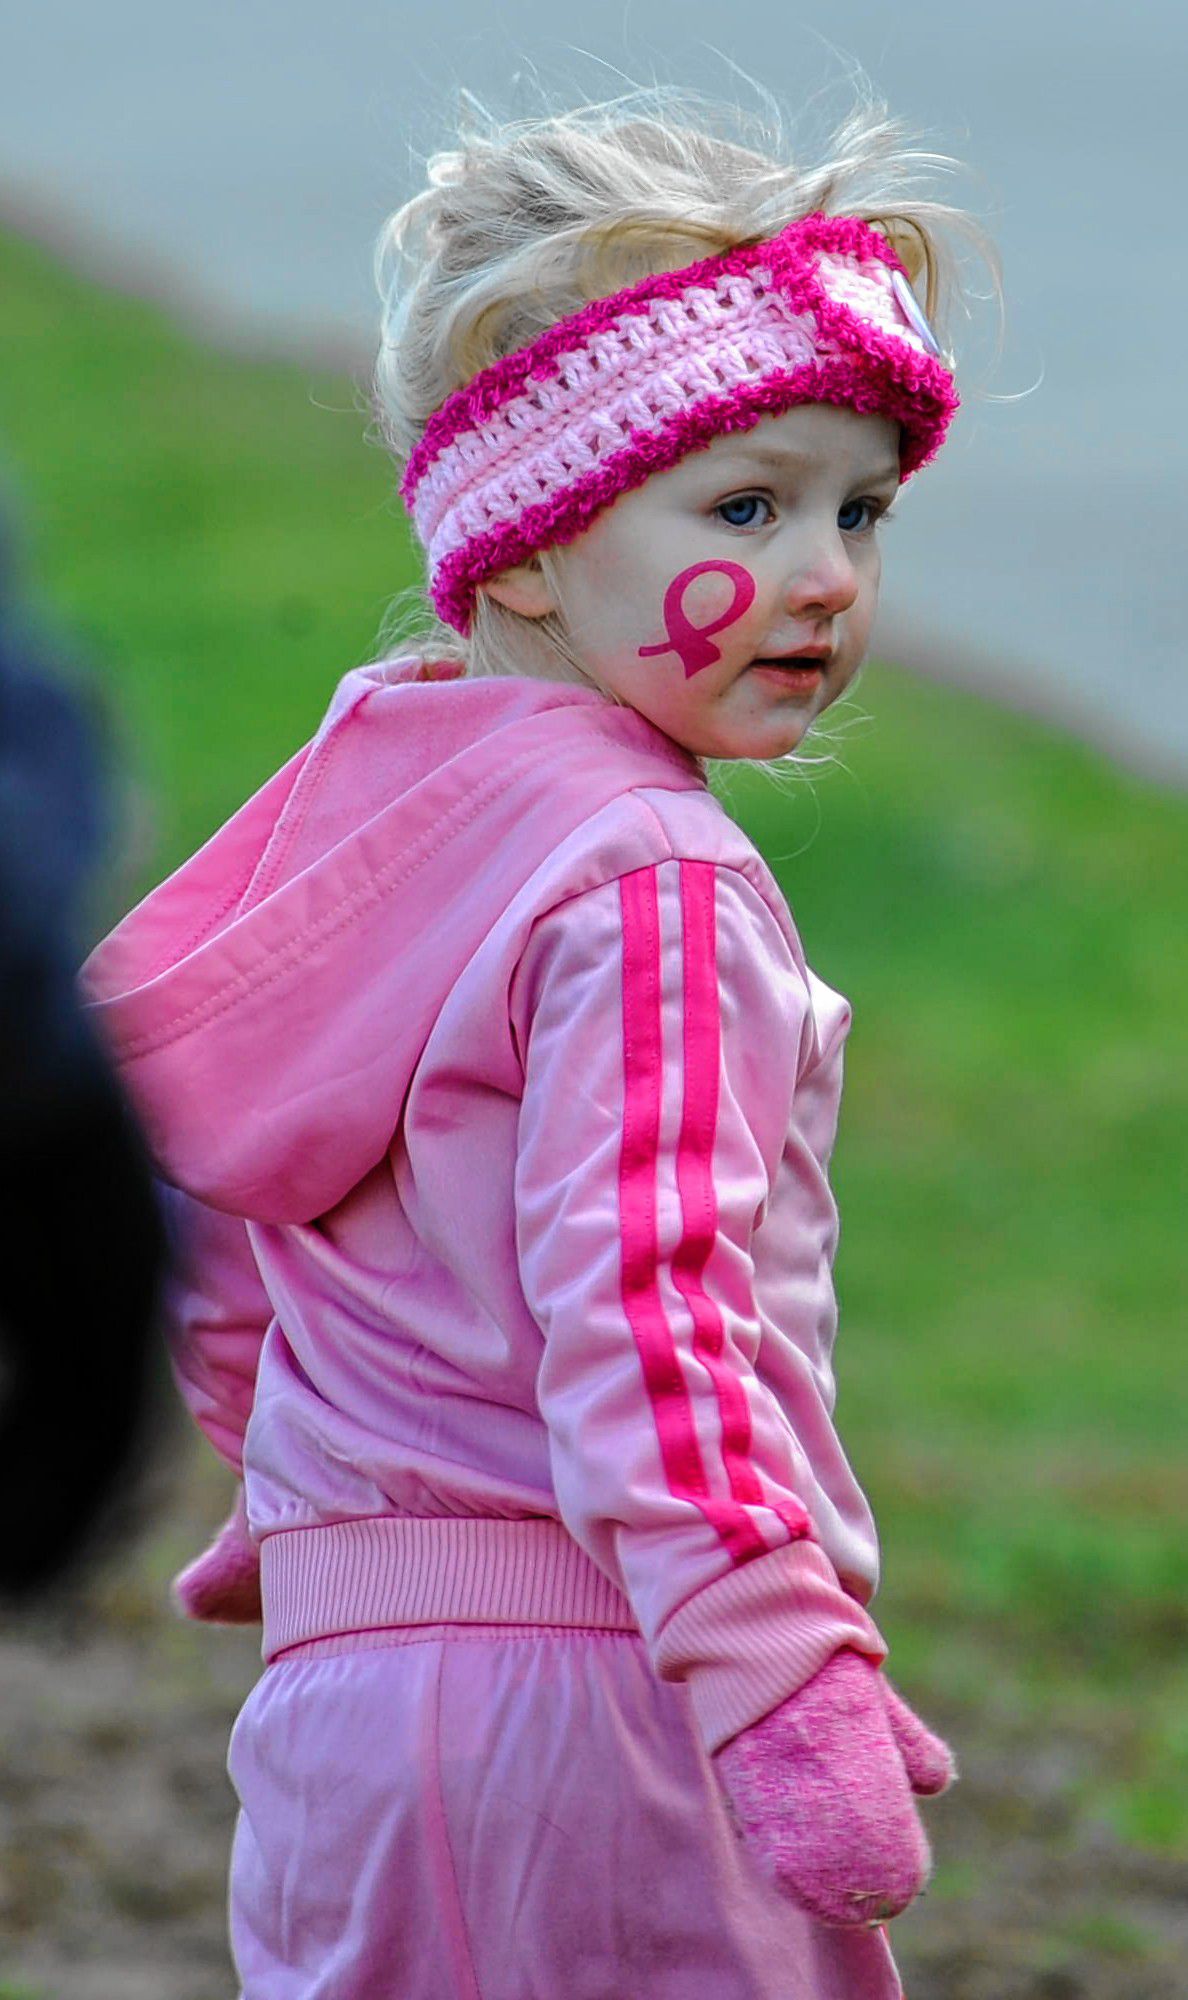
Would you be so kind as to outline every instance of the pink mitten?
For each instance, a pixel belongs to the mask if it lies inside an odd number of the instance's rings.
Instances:
[[[949,1747],[928,1731],[868,1657],[844,1647],[801,1689],[714,1753],[714,1764],[739,1827],[765,1874],[786,1894],[828,1925],[867,1926],[900,1914],[926,1884],[931,1867],[930,1849],[911,1794],[941,1793],[957,1774]]]
[[[234,1509],[209,1548],[175,1577],[171,1591],[180,1611],[190,1619],[231,1624],[248,1624],[262,1621],[258,1549],[251,1538],[247,1523],[244,1492],[241,1484]]]

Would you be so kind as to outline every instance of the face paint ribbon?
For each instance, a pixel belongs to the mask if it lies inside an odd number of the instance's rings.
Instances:
[[[652,657],[675,651],[680,659],[686,679],[717,661],[722,652],[710,642],[710,635],[719,632],[742,616],[754,600],[756,588],[753,576],[742,566],[730,560],[711,560],[698,563],[679,573],[668,586],[663,603],[663,615],[667,637],[664,643],[638,648],[639,657]],[[683,600],[688,586],[697,578],[708,573],[719,573],[729,578],[733,586],[733,598],[724,612],[704,625],[694,626],[683,611]]]

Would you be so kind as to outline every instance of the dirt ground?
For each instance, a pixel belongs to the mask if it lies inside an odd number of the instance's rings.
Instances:
[[[0,2000],[233,2000],[236,1990],[225,1938],[224,1882],[235,1805],[223,1766],[230,1723],[259,1669],[258,1633],[194,1628],[172,1617],[166,1599],[167,1579],[220,1517],[225,1490],[196,1454],[183,1455],[165,1510],[138,1548],[61,1606],[9,1624],[0,1639],[0,1684],[5,1744],[0,1774]],[[963,1777],[950,1796],[926,1809],[934,1846],[946,1859],[945,1880],[893,1927],[910,2000],[1184,2000],[1188,1993],[1188,1884],[1182,1864],[1127,1848],[1099,1827],[1087,1832],[1071,1801],[1091,1741],[984,1741],[975,1711],[929,1714],[959,1748]]]

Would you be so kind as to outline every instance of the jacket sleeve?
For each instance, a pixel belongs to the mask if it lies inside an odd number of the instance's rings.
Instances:
[[[259,1275],[243,1220],[210,1208],[174,1187],[161,1187],[174,1251],[175,1270],[167,1292],[165,1321],[171,1368],[178,1388],[194,1420],[221,1457],[242,1478],[243,1437],[252,1406],[261,1344],[273,1315],[271,1304]]]
[[[658,1676],[688,1683],[702,1736],[710,1751],[770,1711],[847,1644],[880,1661],[887,1649],[863,1606],[843,1588],[801,1499],[807,1459],[794,1420],[756,1373],[762,1334],[754,1295],[752,1247],[785,1146],[801,1053],[812,1030],[810,993],[775,914],[739,870],[676,858],[634,871],[563,903],[536,922],[513,986],[513,1021],[525,1070],[516,1187],[518,1250],[523,1291],[546,1339],[537,1385],[560,1515],[575,1539],[629,1598]]]

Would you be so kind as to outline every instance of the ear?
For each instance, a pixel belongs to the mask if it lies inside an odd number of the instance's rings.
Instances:
[[[537,562],[533,559],[524,564],[509,568],[489,579],[481,586],[495,601],[522,616],[534,619],[542,618],[556,608],[551,590]]]

